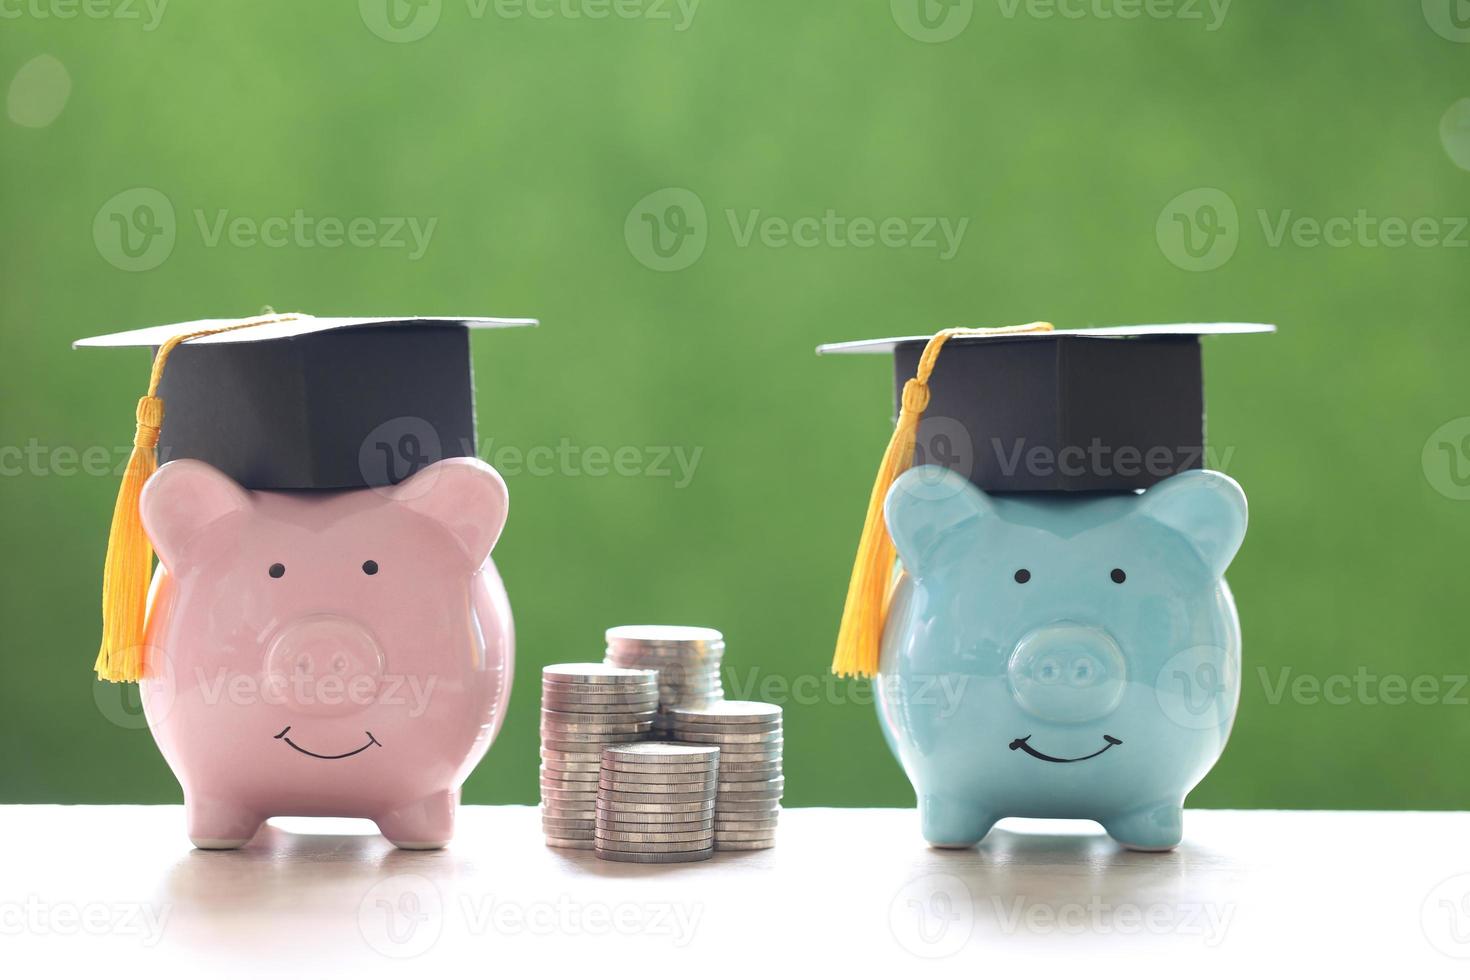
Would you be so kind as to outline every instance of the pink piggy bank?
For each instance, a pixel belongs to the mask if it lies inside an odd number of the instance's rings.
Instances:
[[[183,789],[189,837],[197,848],[234,849],[248,842],[266,818],[277,815],[366,817],[398,848],[437,849],[451,840],[461,785],[487,750],[503,722],[513,675],[513,625],[505,590],[490,555],[506,519],[509,495],[496,470],[473,457],[437,462],[396,487],[335,492],[250,492],[203,461],[181,460],[164,465],[145,485],[140,504],[143,525],[161,560],[151,594],[142,700],[151,731]]]

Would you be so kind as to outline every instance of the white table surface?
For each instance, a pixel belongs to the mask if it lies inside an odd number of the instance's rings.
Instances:
[[[181,807],[0,806],[6,848],[0,858],[0,976],[117,976],[420,975],[436,966],[496,978],[535,970],[551,976],[792,976],[820,971],[819,980],[919,972],[993,978],[996,965],[1024,967],[1025,975],[1155,975],[1168,966],[1215,977],[1266,966],[1273,976],[1351,968],[1350,976],[1470,976],[1470,813],[1189,811],[1184,846],[1170,854],[1127,853],[1086,822],[1006,821],[977,850],[933,852],[922,843],[912,810],[786,810],[777,848],[679,866],[623,866],[541,844],[537,810],[527,807],[465,807],[455,843],[442,852],[402,853],[355,821],[274,821],[244,851],[211,853],[192,850],[184,837]]]

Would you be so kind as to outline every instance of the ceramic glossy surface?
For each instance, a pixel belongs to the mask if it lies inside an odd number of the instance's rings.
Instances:
[[[1240,486],[1224,474],[1197,470],[1170,477],[1141,494],[990,496],[949,470],[927,465],[906,472],[890,490],[884,512],[903,565],[886,628],[877,687],[879,716],[887,739],[917,791],[924,835],[933,846],[964,847],[980,841],[998,819],[1009,816],[1094,819],[1124,846],[1147,850],[1171,849],[1181,841],[1183,800],[1219,758],[1228,737],[1239,699],[1240,633],[1234,602],[1222,576],[1245,537],[1247,504]]]
[[[401,848],[433,848],[450,840],[461,785],[500,730],[512,685],[514,636],[509,603],[490,554],[506,519],[508,500],[503,479],[486,463],[465,457],[436,463],[397,487],[326,493],[248,492],[208,464],[190,460],[167,464],[146,484],[141,502],[144,525],[161,561],[153,585],[147,636],[149,669],[141,690],[150,729],[184,791],[189,837],[201,848],[234,848],[248,841],[267,817],[282,815],[367,817]]]

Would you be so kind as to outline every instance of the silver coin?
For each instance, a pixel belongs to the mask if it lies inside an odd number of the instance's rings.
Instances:
[[[746,851],[768,849],[774,847],[775,843],[774,839],[765,841],[722,841],[717,838],[715,846],[716,850],[723,851]]]
[[[762,752],[739,752],[727,746],[720,750],[720,761],[734,765],[745,763],[762,763],[768,765],[779,764],[782,760],[782,749],[780,745]]]
[[[605,798],[606,794],[599,794],[596,804],[598,810],[621,813],[656,813],[660,814],[679,813],[694,813],[714,809],[715,803],[713,795],[701,800],[685,802],[638,802],[609,800]]]
[[[679,710],[674,713],[679,719],[697,723],[779,723],[783,715],[783,709],[778,705],[761,702],[738,700],[728,700],[704,709],[694,710]]]
[[[620,679],[610,683],[594,681],[586,682],[545,679],[542,684],[543,694],[554,694],[562,696],[614,697],[647,696],[656,691],[658,682],[657,671],[645,668],[625,668],[609,665],[608,669],[628,671],[628,679]]]
[[[546,716],[577,715],[586,720],[572,723],[594,724],[636,721],[647,721],[656,724],[664,723],[653,702],[623,705],[601,704],[591,704],[583,702],[542,702],[542,721],[548,720]],[[557,720],[555,716],[549,720]]]
[[[568,849],[585,850],[592,850],[596,847],[594,840],[590,838],[586,839],[558,837],[547,835],[544,840],[548,846]]]
[[[609,841],[646,844],[671,843],[710,842],[713,836],[713,829],[690,831],[667,832],[663,831],[645,832],[623,832],[598,827],[595,831],[595,838]]]
[[[713,856],[714,847],[700,851],[648,853],[617,851],[600,848],[595,849],[597,857],[604,860],[626,863],[652,864],[690,863],[706,860]]]
[[[538,733],[543,740],[559,741],[594,742],[606,741],[610,737],[636,735],[646,739],[651,731],[651,723],[613,726],[603,726],[603,729],[595,728],[580,728],[576,730],[567,730],[541,726]]]
[[[716,646],[723,647],[724,639],[720,631],[712,628],[691,626],[639,624],[635,625],[622,625],[609,628],[605,631],[605,642],[609,648],[623,648],[641,646],[676,645],[686,647],[711,648]]]
[[[651,722],[602,726],[579,726],[574,729],[545,725],[540,726],[539,735],[546,740],[569,741],[600,741],[609,736],[638,735],[646,738],[651,730]]]
[[[640,711],[634,710],[618,712],[596,712],[566,711],[543,708],[539,720],[542,725],[553,724],[557,726],[623,724],[643,722],[653,723],[657,718],[657,713],[652,710]]]
[[[717,804],[720,811],[725,814],[740,813],[760,813],[779,812],[779,798],[757,801],[734,801],[718,800]]]
[[[611,823],[691,823],[696,820],[714,820],[714,807],[707,807],[702,810],[612,810],[592,803],[592,811],[599,820],[605,820]],[[634,807],[639,804],[622,804],[622,807]]]
[[[773,818],[759,821],[737,821],[715,820],[713,829],[718,832],[775,832],[779,821]]]
[[[688,841],[672,841],[660,843],[613,840],[602,838],[594,838],[595,845],[598,850],[628,853],[682,853],[707,850],[713,846],[714,842],[713,834],[703,839]]]
[[[556,827],[567,830],[590,830],[595,824],[595,818],[590,817],[582,818],[553,817],[543,814],[541,818],[543,826],[550,827]]]
[[[695,742],[705,745],[731,746],[732,749],[743,749],[747,751],[765,745],[778,745],[783,741],[781,732],[757,732],[752,735],[744,735],[740,733],[689,732],[676,725],[673,730],[681,742]]]
[[[600,767],[596,769],[572,770],[560,768],[543,763],[540,767],[538,773],[539,777],[544,780],[550,779],[563,782],[596,784],[600,777]]]
[[[641,737],[638,733],[628,735],[613,735],[587,741],[581,741],[558,739],[542,739],[542,752],[557,752],[569,754],[576,757],[568,761],[592,761],[581,756],[590,756],[597,759],[596,752],[610,744],[623,744],[635,742]]]
[[[618,793],[663,794],[699,793],[709,795],[718,792],[718,787],[713,779],[698,783],[688,783],[652,782],[644,783],[602,779],[596,785],[598,789]]]
[[[692,833],[713,831],[718,825],[712,818],[699,821],[686,821],[675,823],[646,823],[597,820],[594,829],[617,833]]]
[[[541,803],[549,802],[561,804],[578,804],[587,802],[576,796],[568,796],[564,794],[579,794],[590,793],[595,798],[596,788],[583,789],[581,784],[570,786],[550,786],[543,784],[540,788]]]
[[[557,782],[543,779],[538,783],[543,795],[548,791],[556,793],[596,793],[599,787],[596,783],[583,783]]]
[[[642,793],[638,792],[621,792],[600,788],[595,795],[596,800],[612,803],[645,804],[680,804],[697,803],[716,800],[715,788],[710,788],[693,792]]]
[[[732,833],[718,832],[714,833],[714,842],[719,843],[773,843],[776,839],[776,833],[771,830],[761,830],[761,832],[753,833]]]
[[[611,759],[599,761],[599,768],[611,774],[620,774],[613,778],[632,778],[646,775],[655,776],[666,776],[675,781],[686,781],[702,779],[720,773],[720,767],[715,763],[672,764],[664,763],[641,764],[637,763],[625,763]]]
[[[613,683],[642,680],[646,672],[617,667],[603,663],[593,662],[550,665],[542,668],[542,680],[587,684],[592,683]]]
[[[601,771],[602,758],[593,758],[591,752],[550,752],[541,749],[541,762],[548,765],[575,765],[582,771]],[[583,767],[592,767],[591,770]]]
[[[721,803],[734,802],[748,802],[772,800],[779,800],[783,794],[783,789],[778,785],[777,787],[750,791],[718,791],[718,798]]]
[[[582,806],[567,804],[543,803],[540,808],[543,819],[547,819],[559,821],[566,820],[578,820],[595,819],[596,812],[595,803]]]
[[[729,766],[722,765],[720,772],[748,772],[753,770],[741,768],[745,766],[757,766],[763,769],[774,769],[779,770],[783,762],[783,756],[780,752],[763,754],[743,753],[732,753],[730,758],[721,760]]]
[[[655,686],[645,690],[632,690],[625,692],[605,693],[556,689],[544,689],[542,693],[542,706],[557,710],[589,713],[611,711],[655,711],[660,705],[660,693]]]
[[[721,779],[770,778],[774,778],[782,773],[781,760],[765,760],[758,762],[742,762],[738,760],[728,760],[722,759],[719,769]]]
[[[770,726],[745,726],[741,727],[722,725],[705,725],[682,722],[675,722],[673,727],[676,732],[715,735],[737,734],[744,735],[772,735],[782,732],[782,726],[778,724]]]
[[[609,763],[653,764],[688,764],[696,762],[715,764],[720,756],[720,748],[664,742],[642,742],[637,744],[609,747],[604,752],[603,759]]]
[[[614,731],[559,731],[544,726],[539,730],[544,742],[592,743],[615,742],[623,742],[641,740],[641,736],[648,731],[649,725],[636,725],[620,726],[622,730]]]
[[[784,778],[778,770],[772,773],[763,772],[751,773],[737,771],[728,773],[721,771],[718,775],[718,781],[721,787],[727,787],[731,789],[746,791],[759,788],[764,784],[775,783],[784,783]]]
[[[682,784],[713,785],[718,781],[718,769],[712,769],[696,772],[656,772],[652,773],[628,772],[609,768],[600,773],[599,782],[625,783],[643,786],[653,785],[657,786]],[[619,785],[613,789],[622,789]]]
[[[651,676],[635,683],[623,684],[580,684],[545,682],[542,686],[543,698],[606,703],[619,699],[636,700],[647,700],[657,695],[658,689],[655,672],[643,671]]]

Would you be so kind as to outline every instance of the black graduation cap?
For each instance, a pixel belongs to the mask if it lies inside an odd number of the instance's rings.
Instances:
[[[536,325],[536,320],[454,317],[347,318],[284,314],[239,320],[204,320],[154,327],[80,340],[74,347],[148,347],[156,353],[173,338],[213,330],[172,348],[156,392],[165,409],[157,450],[158,463],[187,457],[208,462],[250,490],[345,489],[396,483],[442,458],[476,454],[475,413],[469,330]]]
[[[95,668],[102,680],[139,680],[145,670],[143,645],[152,550],[139,518],[139,495],[160,461],[187,458],[208,462],[250,490],[337,490],[394,484],[442,458],[475,455],[475,416],[468,330],[535,325],[535,320],[468,318],[320,318],[298,313],[269,314],[247,319],[193,321],[80,340],[75,347],[147,347],[154,352],[148,391],[137,403],[134,447],[123,476],[110,528],[103,587],[103,637]]]
[[[910,336],[825,345],[817,353],[890,353],[894,356],[897,420],[870,497],[845,603],[832,669],[839,674],[871,675],[876,672],[896,554],[882,515],[886,496],[896,477],[915,463],[939,464],[964,476],[985,492],[1123,492],[1143,489],[1183,470],[1203,467],[1205,460],[1205,418],[1200,336],[1272,332],[1275,327],[1259,324],[1197,324],[1057,330],[1047,322],[1015,327],[943,330],[932,336]]]
[[[916,433],[914,464],[940,464],[963,475],[986,492],[1121,491],[1143,489],[1184,470],[1205,466],[1205,407],[1200,337],[1208,335],[1263,333],[1276,329],[1265,324],[1215,323],[1055,330],[1044,324],[1010,330],[960,332],[947,340],[928,377],[929,399]],[[904,385],[916,375],[930,336],[907,336],[823,345],[817,353],[891,353],[894,358],[896,415],[901,407]]]

